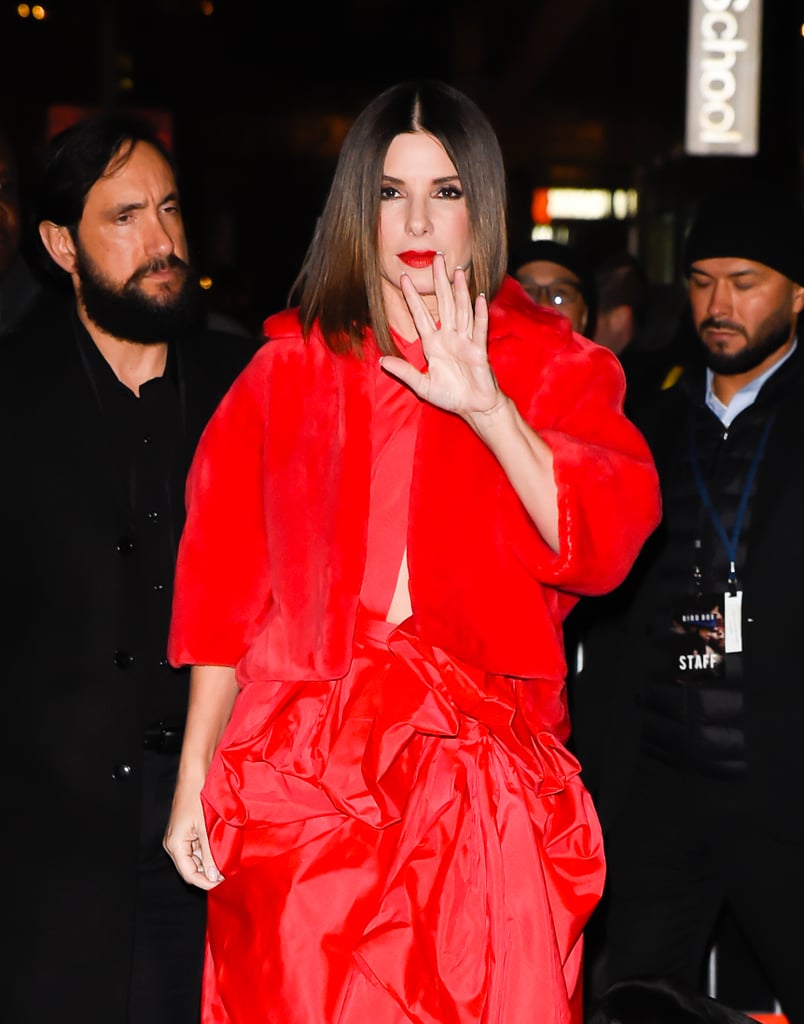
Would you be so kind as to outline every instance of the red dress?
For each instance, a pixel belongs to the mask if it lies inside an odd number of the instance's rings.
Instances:
[[[275,705],[266,707],[263,693],[245,688],[205,790],[213,852],[227,881],[210,893],[209,956],[205,978],[204,1021],[291,1024],[391,1024],[414,1021],[430,1024],[569,1020],[568,1005],[578,985],[580,926],[602,886],[603,865],[596,820],[576,776],[576,763],[548,736],[533,738],[516,716],[516,681],[488,679],[383,621],[405,548],[408,495],[419,404],[412,394],[377,368],[368,552],[352,669],[344,679],[298,684],[291,695],[280,687]],[[577,882],[579,871],[586,877],[576,899],[568,901],[565,872]],[[242,731],[254,695],[259,726]]]
[[[414,615],[396,627],[384,621],[405,548],[414,458],[422,404],[379,369],[375,350],[365,375],[371,409],[368,535],[348,669],[324,679],[311,667],[306,675],[284,639],[261,648],[256,627],[236,625],[247,641],[237,669],[241,689],[202,793],[212,849],[225,880],[209,893],[208,949],[204,983],[203,1024],[581,1024],[582,929],[603,891],[604,863],[599,825],[575,761],[562,744],[566,724],[563,679],[523,679],[482,669],[423,639]],[[189,533],[180,562],[171,660],[227,664],[211,612],[191,612],[204,576],[205,530],[193,519],[193,492],[203,506],[208,491],[225,493],[249,477],[247,454],[236,471],[218,462],[228,484],[216,484],[216,426],[191,475]],[[282,350],[275,350],[269,383],[253,387],[255,407],[289,370]],[[284,582],[287,603],[304,604],[319,582],[308,577]],[[222,416],[246,452],[257,439],[230,408]],[[652,491],[645,501],[645,531],[657,515]],[[287,462],[282,437],[276,436],[277,465]],[[282,675],[254,666],[280,663],[287,661]],[[625,427],[638,459],[644,449]],[[337,647],[319,623],[323,646]],[[235,557],[228,551],[218,571],[225,572]],[[263,620],[284,603],[276,595]],[[232,511],[221,499],[221,524]],[[218,602],[218,586],[201,603]],[[275,417],[266,438],[283,428]],[[230,405],[250,404],[242,393]],[[271,502],[269,479],[263,503]]]

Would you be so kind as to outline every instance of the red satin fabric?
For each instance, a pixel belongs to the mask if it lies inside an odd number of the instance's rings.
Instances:
[[[521,707],[533,723],[541,695],[526,690],[554,684],[486,676],[431,648],[405,630],[364,616],[360,621],[353,665],[345,679],[283,684],[249,683],[241,693],[203,790],[212,849],[226,880],[210,893],[203,1022],[211,1024],[581,1024],[582,929],[603,891],[604,863],[599,825],[574,759],[549,732],[530,734]]]

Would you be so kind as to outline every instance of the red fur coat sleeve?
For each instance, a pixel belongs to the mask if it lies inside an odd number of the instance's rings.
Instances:
[[[489,355],[501,389],[514,400],[521,414],[552,448],[558,493],[560,550],[556,554],[542,539],[493,456],[462,421],[427,407],[423,412],[416,455],[414,508],[426,509],[421,527],[411,529],[409,556],[414,609],[422,631],[436,643],[489,670],[523,677],[560,678],[566,673],[560,624],[580,595],[606,592],[621,582],[661,515],[657,473],[646,441],[622,411],[625,381],[619,362],[610,351],[573,333],[565,317],[536,308],[518,285],[509,279],[491,307]]]

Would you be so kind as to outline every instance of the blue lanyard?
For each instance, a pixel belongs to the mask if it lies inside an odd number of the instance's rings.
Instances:
[[[695,481],[700,497],[723,544],[729,560],[729,572],[728,581],[732,592],[737,588],[736,563],[739,538],[745,513],[755,477],[775,416],[775,409],[768,418],[756,449],[743,487],[731,537],[728,536],[718,513],[714,506],[708,489],[702,477],[698,461],[695,434],[695,415],[691,414],[689,422],[690,461]]]

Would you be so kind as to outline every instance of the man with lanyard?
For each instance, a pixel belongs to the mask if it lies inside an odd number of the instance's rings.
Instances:
[[[605,929],[601,985],[636,976],[660,976],[702,988],[707,954],[721,911],[730,909],[791,1024],[804,1024],[804,663],[804,612],[804,354],[797,340],[797,320],[804,303],[804,210],[799,199],[775,193],[769,200],[743,192],[719,194],[702,203],[683,249],[691,312],[705,365],[690,365],[676,385],[658,395],[639,423],[651,445],[662,480],[664,519],[619,593],[619,613],[595,628],[609,632],[606,643],[590,643],[573,695],[576,746],[607,837],[608,884],[601,912]]]

